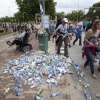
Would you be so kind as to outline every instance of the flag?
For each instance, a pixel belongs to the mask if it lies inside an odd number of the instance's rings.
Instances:
[[[43,15],[44,13],[44,11],[41,3],[39,3],[40,5],[40,14]]]

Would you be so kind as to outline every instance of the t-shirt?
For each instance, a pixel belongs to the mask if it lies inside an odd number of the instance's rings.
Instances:
[[[73,33],[73,28],[68,27],[70,28],[67,29],[68,33]]]
[[[76,28],[77,34],[76,32],[76,37],[78,37],[82,35],[82,28],[78,27]]]
[[[39,24],[37,25],[35,25],[35,27],[37,30],[41,28],[41,25]]]
[[[83,26],[87,26],[87,22],[85,21],[83,21]]]
[[[58,27],[58,29],[59,29],[61,33],[67,33],[67,24],[63,25],[61,23]]]
[[[56,24],[52,24],[52,31],[55,31],[56,28]]]
[[[24,32],[26,31],[22,32],[19,36],[15,37],[23,41],[23,37],[24,37],[26,32]]]

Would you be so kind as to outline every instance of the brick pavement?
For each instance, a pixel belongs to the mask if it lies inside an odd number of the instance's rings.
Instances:
[[[24,53],[19,52],[21,53],[14,53],[14,51],[13,51],[15,47],[15,46],[11,47],[10,47],[1,52],[0,53],[1,53],[0,56],[0,76],[2,76],[2,79],[0,81],[0,95],[2,95],[3,91],[3,89],[9,87],[10,85],[14,85],[18,84],[14,81],[13,77],[8,74],[3,74],[3,68],[10,60],[14,58],[18,58],[19,56],[23,54]],[[44,83],[39,86],[39,87],[31,89],[30,88],[29,86],[25,86],[20,89],[22,95],[19,97],[15,96],[15,92],[13,91],[8,92],[5,96],[4,98],[0,98],[0,100],[33,100],[33,96],[35,96],[39,89],[42,88],[43,88],[43,92],[41,96],[43,96],[45,100],[51,100],[50,95],[49,97],[50,93],[48,90],[48,85],[45,83]],[[66,81],[68,80],[64,79],[67,77],[62,77],[59,81],[59,85],[58,83],[60,91],[63,92],[60,97],[55,98],[55,100],[57,99],[60,100],[70,100],[70,96],[67,92],[69,91],[66,89],[69,89],[65,87],[67,87],[66,85]],[[33,44],[33,48],[36,50],[38,50],[38,41],[34,38],[32,42],[31,40],[31,44]],[[57,91],[58,88],[53,87],[53,91]],[[36,45],[37,43],[37,47]]]
[[[31,89],[27,86],[28,87],[22,87],[20,91],[21,91],[22,95],[20,97],[16,97],[14,92],[10,91],[4,98],[0,98],[0,100],[33,100],[33,96],[35,96],[35,95],[40,88],[43,88],[43,93],[40,95],[46,100],[85,100],[83,92],[79,82],[78,83],[78,79],[72,67],[70,68],[74,73],[74,75],[66,75],[60,78],[60,80],[58,82],[58,88],[54,87],[53,88],[53,92],[57,91],[57,90],[61,91],[61,95],[58,96],[54,98],[50,98],[50,93],[48,89],[48,85],[45,83],[41,84],[39,87]],[[14,58],[17,58],[22,54],[24,53],[17,53],[17,54],[13,52],[14,47],[10,47],[12,48],[9,48],[1,52],[0,57],[0,76],[2,76],[2,79],[0,81],[0,95],[1,95],[4,88],[9,86],[10,85],[16,84],[12,76],[11,76],[7,74],[3,74],[2,72],[4,65],[6,65],[9,61],[10,60]],[[50,52],[54,52],[54,42],[53,44],[50,40],[49,45],[49,50]],[[36,42],[38,42],[36,39],[35,41],[31,41],[31,44],[33,44],[33,46],[35,46]],[[38,50],[38,47],[34,47],[35,48],[34,49]]]

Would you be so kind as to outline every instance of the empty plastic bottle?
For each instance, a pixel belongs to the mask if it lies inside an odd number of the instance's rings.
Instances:
[[[38,96],[35,96],[34,99],[37,100],[44,100],[44,99]]]
[[[53,93],[49,96],[51,97],[54,97],[60,95],[61,93],[59,90],[58,92]]]

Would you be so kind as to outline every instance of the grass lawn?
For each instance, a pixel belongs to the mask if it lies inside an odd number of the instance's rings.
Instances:
[[[12,32],[5,32],[1,33],[0,31],[0,37],[11,33]]]

